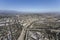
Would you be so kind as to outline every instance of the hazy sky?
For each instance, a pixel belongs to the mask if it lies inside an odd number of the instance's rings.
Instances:
[[[14,10],[18,11],[31,12],[47,12],[53,11],[57,12],[55,11],[60,11],[60,0],[0,0],[0,10]]]

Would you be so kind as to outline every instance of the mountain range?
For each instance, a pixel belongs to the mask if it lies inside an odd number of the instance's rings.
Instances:
[[[6,16],[10,15],[11,16],[18,14],[18,15],[23,14],[37,14],[48,15],[60,15],[60,12],[48,12],[42,13],[44,12],[40,13],[34,13],[30,12],[32,13],[28,12],[22,12],[10,10],[0,10],[0,16]]]

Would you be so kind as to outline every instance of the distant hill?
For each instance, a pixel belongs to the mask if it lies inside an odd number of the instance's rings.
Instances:
[[[32,13],[28,12],[21,12],[10,10],[0,10],[0,16],[15,16],[16,14],[20,14],[18,15],[22,14],[31,15],[31,14],[36,15],[49,15],[56,16],[60,16],[60,12],[51,12],[39,13],[34,13],[30,12]]]
[[[9,11],[5,10],[0,10],[0,16],[4,16],[7,15],[5,16],[11,15],[9,16],[15,15],[20,13],[16,11],[11,11],[7,10]]]

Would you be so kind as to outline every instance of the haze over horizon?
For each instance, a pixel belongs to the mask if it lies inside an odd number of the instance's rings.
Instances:
[[[24,12],[60,12],[60,0],[0,0],[0,10],[12,10]]]

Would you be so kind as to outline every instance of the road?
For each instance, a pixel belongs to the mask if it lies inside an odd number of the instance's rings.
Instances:
[[[20,36],[19,36],[18,40],[24,40],[24,38],[26,31],[27,27],[31,26],[35,21],[38,21],[36,20],[35,20],[31,22],[26,26],[24,27],[22,31]]]

